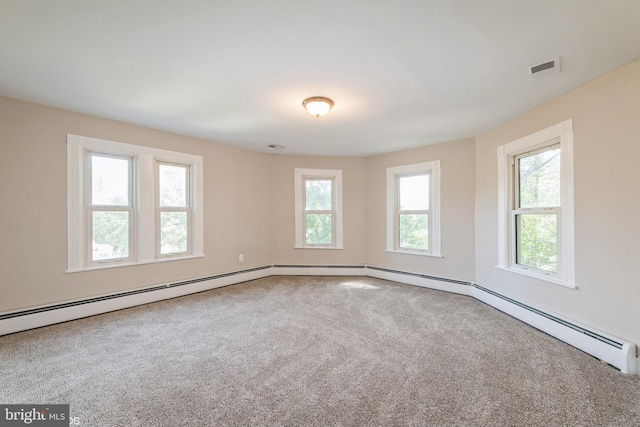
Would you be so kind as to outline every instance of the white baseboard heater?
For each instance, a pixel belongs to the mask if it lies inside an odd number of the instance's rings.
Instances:
[[[267,265],[259,267],[174,283],[160,285],[124,292],[0,314],[0,335],[8,334],[99,314],[230,285],[274,275],[363,276],[367,276],[470,296],[508,314],[617,368],[623,373],[640,375],[636,345],[547,313],[495,292],[477,283],[413,273],[366,265]]]
[[[105,313],[122,309],[205,291],[212,289],[240,283],[272,275],[272,265],[225,273],[178,282],[164,284],[117,293],[33,308],[0,314],[0,336],[8,334]]]
[[[617,368],[622,372],[627,374],[638,375],[638,359],[636,355],[637,348],[635,344],[595,331],[586,327],[544,312],[490,290],[474,282],[471,296],[528,324],[581,350]]]

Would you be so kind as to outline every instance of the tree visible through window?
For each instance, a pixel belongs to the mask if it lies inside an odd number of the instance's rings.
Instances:
[[[87,212],[89,216],[88,220],[91,225],[91,254],[89,258],[92,262],[104,262],[109,260],[130,258],[130,232],[132,225],[133,206],[132,193],[132,159],[128,157],[115,156],[96,153],[88,153],[88,165],[90,182]]]
[[[342,202],[342,170],[294,168],[295,186],[295,248],[321,249],[343,249]]]
[[[189,192],[189,167],[185,165],[158,163],[159,225],[159,251],[161,255],[165,255],[185,253],[189,251],[189,219],[191,215]]]
[[[567,120],[498,147],[498,259],[497,268],[568,287],[575,287],[573,160],[573,137],[572,120]]]
[[[397,207],[399,248],[404,249],[408,249],[421,250],[425,251],[429,249],[429,174],[418,174],[420,175],[397,176]]]
[[[200,156],[69,134],[67,138],[67,187],[68,217],[67,272],[90,270],[137,264],[167,261],[203,256],[203,162]]]
[[[332,245],[334,241],[334,219],[335,212],[333,207],[334,203],[333,180],[329,179],[321,179],[305,178],[305,245]]]
[[[415,255],[441,257],[440,224],[440,161],[436,161],[400,166],[388,167],[386,171],[387,179],[387,251]]]
[[[558,228],[561,205],[560,176],[560,146],[554,146],[536,152],[523,154],[515,158],[516,173],[515,178],[518,184],[514,186],[516,193],[514,199],[516,203],[514,211],[514,218],[516,222],[516,264],[536,268],[544,271],[558,273]]]

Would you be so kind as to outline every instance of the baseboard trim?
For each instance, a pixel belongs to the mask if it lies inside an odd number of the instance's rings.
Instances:
[[[455,293],[463,295],[471,295],[472,287],[472,283],[464,281],[414,273],[374,266],[366,265],[366,275],[377,278],[394,281],[406,284]]]
[[[477,283],[473,284],[471,296],[556,338],[585,352],[617,368],[622,372],[627,374],[638,375],[638,363],[636,355],[636,345],[573,322],[545,312],[512,299],[489,289]]]
[[[37,307],[0,314],[0,336],[132,307],[200,292],[275,275],[334,276],[367,276],[417,286],[470,296],[512,316],[619,369],[623,373],[640,375],[640,359],[636,356],[637,346],[631,343],[537,309],[498,293],[476,282],[469,282],[367,265],[267,265],[172,283],[164,284],[96,297]]]
[[[311,276],[366,276],[365,265],[273,265],[273,274],[286,276],[290,275]]]
[[[0,314],[0,335],[8,334],[55,324],[140,305],[187,295],[270,276],[272,275],[272,266],[269,265],[178,282],[171,283],[90,298],[71,301],[59,304],[36,307],[29,309]]]

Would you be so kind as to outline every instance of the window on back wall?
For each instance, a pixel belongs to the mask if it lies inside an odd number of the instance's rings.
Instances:
[[[574,288],[573,204],[572,124],[570,120],[498,148],[499,166],[499,268]]]
[[[68,167],[68,272],[79,271],[203,256],[202,175],[202,157],[74,135],[68,135],[67,143]]]
[[[401,253],[441,257],[440,240],[440,166],[439,161],[387,168],[387,251]]]
[[[343,249],[342,226],[342,170],[306,169],[295,168],[295,248],[315,248],[338,249]]]

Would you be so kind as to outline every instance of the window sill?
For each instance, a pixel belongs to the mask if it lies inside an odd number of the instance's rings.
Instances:
[[[174,261],[193,259],[203,258],[206,256],[203,254],[197,255],[168,257],[160,259],[147,260],[143,261],[122,263],[114,263],[112,262],[101,265],[95,265],[87,266],[75,269],[71,269],[65,270],[65,274],[106,269],[115,268],[126,267],[151,264]]]
[[[312,249],[331,250],[344,250],[344,248],[342,247],[337,247],[319,246],[294,246],[294,249]]]
[[[537,273],[537,272],[521,268],[511,267],[495,266],[495,268],[505,271],[529,277],[544,281],[565,287],[572,289],[577,289],[577,284],[564,281],[559,278],[549,275]]]
[[[387,250],[384,252],[391,253],[410,255],[422,256],[429,257],[442,258],[444,257],[440,254],[439,254],[428,252],[411,251],[407,250]]]

